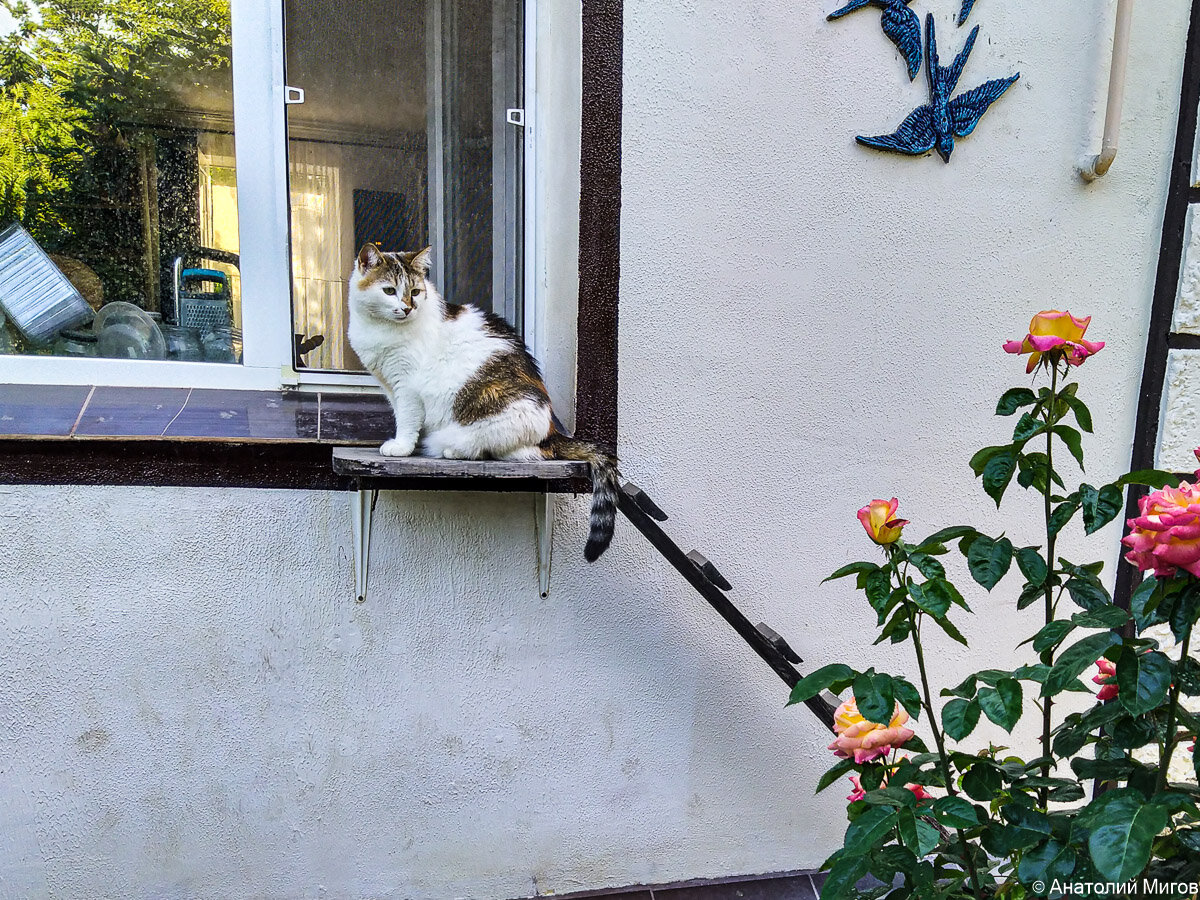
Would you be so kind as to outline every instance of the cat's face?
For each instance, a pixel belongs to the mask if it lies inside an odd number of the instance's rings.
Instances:
[[[414,315],[426,300],[429,288],[427,281],[431,248],[411,253],[383,253],[374,243],[368,243],[360,250],[350,281],[350,301],[355,310],[373,318],[394,322],[404,322]]]

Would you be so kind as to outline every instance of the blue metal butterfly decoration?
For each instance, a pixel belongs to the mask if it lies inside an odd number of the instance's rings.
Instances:
[[[934,149],[948,163],[955,147],[955,141],[972,133],[985,112],[1019,79],[1020,74],[989,81],[958,96],[954,95],[979,33],[979,25],[972,29],[963,48],[950,66],[940,66],[933,15],[926,14],[925,58],[930,90],[930,102],[913,110],[893,133],[871,137],[856,136],[857,143],[881,150],[909,155],[922,155]],[[920,69],[921,57],[920,22],[908,6],[910,0],[851,0],[847,4],[827,17],[832,20],[871,4],[882,7],[882,28],[904,56],[911,81]],[[958,17],[958,25],[965,23],[976,0],[963,0]]]

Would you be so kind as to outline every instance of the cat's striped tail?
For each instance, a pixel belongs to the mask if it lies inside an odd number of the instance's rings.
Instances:
[[[590,464],[592,478],[593,496],[590,517],[590,529],[584,552],[586,560],[593,562],[603,554],[612,540],[617,509],[617,496],[620,489],[620,477],[617,458],[591,443],[573,438],[554,431],[539,445],[546,459],[585,461]]]

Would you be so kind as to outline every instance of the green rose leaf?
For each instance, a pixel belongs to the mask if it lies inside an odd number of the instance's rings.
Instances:
[[[1123,485],[1135,484],[1147,486],[1155,490],[1159,490],[1167,486],[1177,487],[1181,477],[1161,470],[1147,469],[1133,471],[1121,477],[1117,483]]]
[[[909,586],[910,595],[914,603],[921,609],[936,618],[941,618],[948,612],[951,601],[948,594],[928,589],[929,583],[923,585],[914,583]]]
[[[1136,628],[1139,633],[1154,624],[1158,624],[1167,620],[1158,618],[1154,615],[1161,601],[1161,592],[1158,591],[1159,583],[1155,576],[1149,575],[1133,590],[1130,601],[1130,611],[1134,618]]]
[[[891,676],[870,670],[855,677],[853,691],[859,713],[869,722],[885,724],[891,721],[895,708],[894,683]]]
[[[934,851],[941,842],[941,834],[933,825],[922,818],[916,821],[918,846],[916,853],[919,857],[925,857]]]
[[[1025,442],[1044,430],[1045,424],[1042,420],[1035,418],[1028,413],[1023,413],[1014,429],[1013,436],[1014,442]]]
[[[973,674],[968,676],[957,687],[942,689],[940,696],[956,696],[969,699],[975,696],[977,689],[977,676]]]
[[[1011,678],[999,680],[995,688],[984,688],[979,691],[978,700],[980,707],[990,720],[1010,733],[1021,715],[1022,688],[1018,680]]]
[[[1076,865],[1076,854],[1072,847],[1053,839],[1023,854],[1018,869],[1018,879],[1024,884],[1030,885],[1034,882],[1041,882],[1047,886],[1055,880],[1064,880],[1072,874]]]
[[[994,795],[1002,786],[1003,781],[1000,771],[987,763],[973,765],[962,777],[962,789],[972,799],[986,803],[994,799]]]
[[[990,460],[1001,453],[1011,452],[1012,448],[1011,445],[1002,445],[983,448],[975,453],[970,460],[969,464],[977,478],[982,474],[985,467]]]
[[[1048,622],[1032,639],[1033,648],[1036,652],[1041,653],[1058,645],[1076,626],[1071,621],[1059,619]]]
[[[1092,611],[1111,605],[1111,599],[1107,591],[1096,577],[1072,577],[1066,582],[1065,587],[1073,602],[1084,609]]]
[[[1117,662],[1116,675],[1119,702],[1132,716],[1141,716],[1158,707],[1166,698],[1172,679],[1172,668],[1170,660],[1161,652],[1137,653],[1127,649]]]
[[[1044,585],[1048,572],[1046,564],[1038,549],[1034,547],[1027,547],[1017,550],[1015,554],[1018,567],[1027,580],[1029,584],[1040,587]]]
[[[1182,641],[1187,628],[1194,624],[1200,612],[1200,584],[1191,580],[1185,589],[1180,592],[1171,611],[1169,619],[1171,630],[1177,641]]]
[[[1082,471],[1084,468],[1084,460],[1082,446],[1082,438],[1080,432],[1070,426],[1059,424],[1052,428],[1053,433],[1060,437],[1079,465]]]
[[[1123,626],[1130,616],[1128,612],[1114,605],[1110,604],[1085,612],[1077,613],[1072,616],[1070,621],[1079,627],[1094,628],[1107,628],[1111,629]]]
[[[917,688],[906,679],[897,677],[893,679],[894,691],[895,698],[908,713],[915,719],[919,719],[922,708],[920,695]]]
[[[909,556],[910,561],[927,579],[944,578],[945,574],[945,570],[941,563],[933,557],[921,552],[913,551]]]
[[[842,898],[857,898],[859,894],[856,885],[868,872],[870,863],[868,856],[842,853],[828,869],[826,879],[822,886],[820,896],[821,900],[842,900]]]
[[[1033,487],[1040,492],[1045,491],[1051,480],[1056,484],[1065,489],[1063,481],[1057,473],[1050,470],[1049,459],[1045,453],[1039,452],[1030,452],[1022,454],[1019,460],[1019,466],[1018,483],[1025,488]]]
[[[1067,395],[1062,398],[1075,414],[1076,421],[1084,432],[1093,433],[1093,423],[1090,411],[1086,405],[1074,395]]]
[[[942,797],[935,801],[932,807],[932,812],[939,823],[950,828],[970,828],[979,824],[978,808],[966,800],[960,797]]]
[[[945,633],[953,640],[965,647],[969,646],[966,639],[953,624],[949,618],[945,617],[934,620]]]
[[[891,574],[888,569],[878,568],[866,575],[864,591],[870,605],[878,612],[885,608],[891,595]]]
[[[928,552],[925,548],[939,544],[943,544],[956,539],[976,534],[976,529],[970,526],[950,526],[936,532],[923,540],[920,545],[914,549],[918,552]]]
[[[1048,527],[1048,531],[1052,534],[1056,534],[1060,532],[1071,519],[1079,507],[1079,501],[1076,499],[1069,498],[1057,506],[1052,513]]]
[[[1111,632],[1102,632],[1085,638],[1063,651],[1051,669],[1041,692],[1041,697],[1051,697],[1060,693],[1076,681],[1082,673],[1106,652],[1113,647],[1121,644],[1121,638]]]
[[[1011,416],[1020,408],[1031,405],[1037,402],[1037,397],[1032,390],[1023,387],[1008,389],[1001,397],[996,408],[996,416]]]
[[[896,609],[891,618],[887,623],[874,643],[878,644],[888,639],[893,643],[898,643],[904,640],[911,633],[912,622],[908,611],[904,606]]]
[[[1050,819],[1043,813],[1014,803],[1009,803],[1001,808],[1001,816],[1010,823],[1009,846],[1014,850],[1034,846],[1051,835]]]
[[[968,700],[959,698],[947,702],[942,710],[942,717],[943,729],[947,736],[956,741],[962,740],[970,734],[976,726],[980,717],[981,705],[978,700]]]
[[[980,535],[971,545],[967,555],[969,569],[972,576],[980,585],[991,591],[1005,575],[1010,568],[1013,555],[1013,545],[1006,537],[996,540]]]
[[[869,853],[895,826],[898,816],[897,809],[887,806],[877,806],[869,809],[849,824],[845,836],[843,848],[847,855],[859,856]]]
[[[920,839],[917,829],[917,821],[912,811],[907,808],[898,812],[897,830],[901,843],[916,855],[921,855],[920,850]]]
[[[945,600],[956,605],[969,612],[971,611],[969,606],[961,594],[953,584],[944,578],[935,578],[928,581],[925,585],[926,594],[932,593]]]
[[[1122,489],[1116,485],[1106,485],[1098,489],[1085,484],[1080,486],[1080,496],[1085,532],[1089,535],[1094,533],[1117,517],[1124,507],[1124,497]]]
[[[867,573],[871,573],[881,568],[876,564],[864,561],[859,561],[848,564],[838,569],[833,573],[824,579],[822,583],[841,578],[852,574]]]
[[[854,759],[842,759],[824,773],[818,782],[815,794],[819,794],[844,775],[855,770],[855,766]]]
[[[984,466],[982,473],[984,490],[995,502],[998,508],[1002,497],[1016,470],[1018,454],[1015,448],[1007,447],[1002,452],[991,457]]]
[[[1155,804],[1131,802],[1110,804],[1105,810],[1105,814],[1089,837],[1088,846],[1096,869],[1104,878],[1117,883],[1124,883],[1138,876],[1149,862],[1153,840],[1166,825],[1169,811]]]
[[[1018,610],[1022,610],[1031,605],[1040,598],[1044,598],[1045,592],[1043,585],[1026,584],[1019,595],[1017,606]]]
[[[829,688],[837,682],[847,682],[853,680],[856,675],[855,671],[845,664],[836,663],[822,667],[800,680],[792,690],[787,704],[788,706],[808,700]]]

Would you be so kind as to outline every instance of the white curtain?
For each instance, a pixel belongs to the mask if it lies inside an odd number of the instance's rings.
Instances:
[[[323,334],[325,343],[305,356],[307,367],[330,369],[359,368],[346,339],[347,320],[345,254],[343,236],[349,198],[344,196],[342,184],[342,149],[336,144],[293,140],[291,144],[290,181],[294,322],[295,331],[307,337]]]

